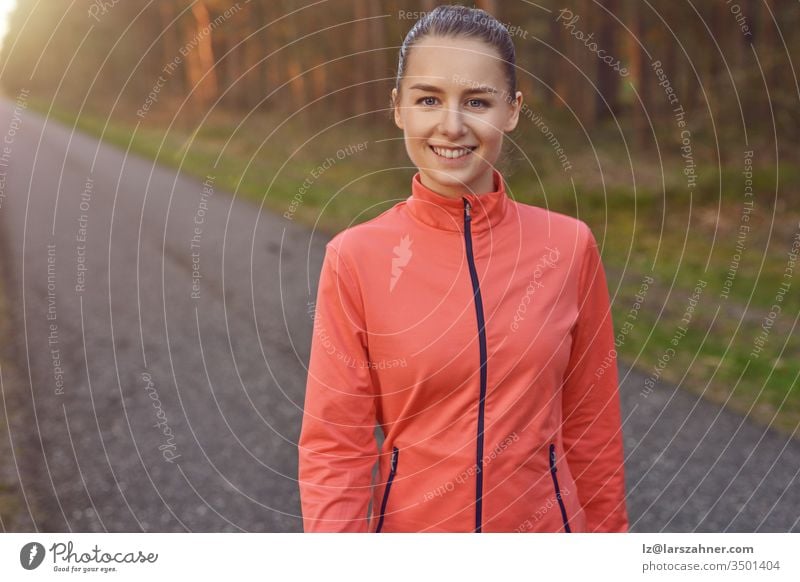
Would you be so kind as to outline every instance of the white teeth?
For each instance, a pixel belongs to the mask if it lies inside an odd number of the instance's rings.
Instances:
[[[457,149],[439,148],[440,147],[431,146],[437,155],[450,159],[456,159],[468,154],[473,150],[470,149],[465,149],[461,148]]]

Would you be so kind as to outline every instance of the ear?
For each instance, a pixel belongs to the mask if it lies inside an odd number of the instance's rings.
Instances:
[[[515,129],[518,123],[520,113],[523,101],[523,96],[521,91],[517,91],[514,102],[510,106],[513,110],[504,127],[504,132],[509,132]]]
[[[403,129],[403,121],[400,112],[398,100],[398,93],[396,88],[393,88],[391,96],[392,100],[394,116],[394,120],[396,125],[399,129]]]

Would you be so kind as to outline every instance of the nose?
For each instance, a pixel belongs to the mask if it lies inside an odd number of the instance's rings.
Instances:
[[[439,130],[442,134],[452,138],[460,137],[465,132],[465,126],[463,120],[463,114],[458,107],[451,107],[443,108],[441,119],[439,125]]]

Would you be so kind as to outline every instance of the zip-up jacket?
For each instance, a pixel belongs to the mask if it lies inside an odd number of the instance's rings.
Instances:
[[[304,528],[308,532],[627,532],[618,376],[608,289],[597,243],[589,227],[580,219],[511,200],[501,174],[494,169],[494,192],[446,197],[421,184],[419,171],[412,179],[411,195],[376,218],[338,233],[327,245],[318,287],[302,427],[299,442],[299,480]],[[385,435],[379,451],[374,433],[377,424]]]

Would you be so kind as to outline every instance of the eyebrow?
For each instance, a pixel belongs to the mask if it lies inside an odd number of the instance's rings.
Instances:
[[[497,90],[489,86],[482,85],[477,87],[467,89],[463,92],[466,94],[493,93],[497,93]],[[437,93],[443,93],[442,89],[433,85],[420,83],[410,86],[411,90],[417,89],[423,91]]]

